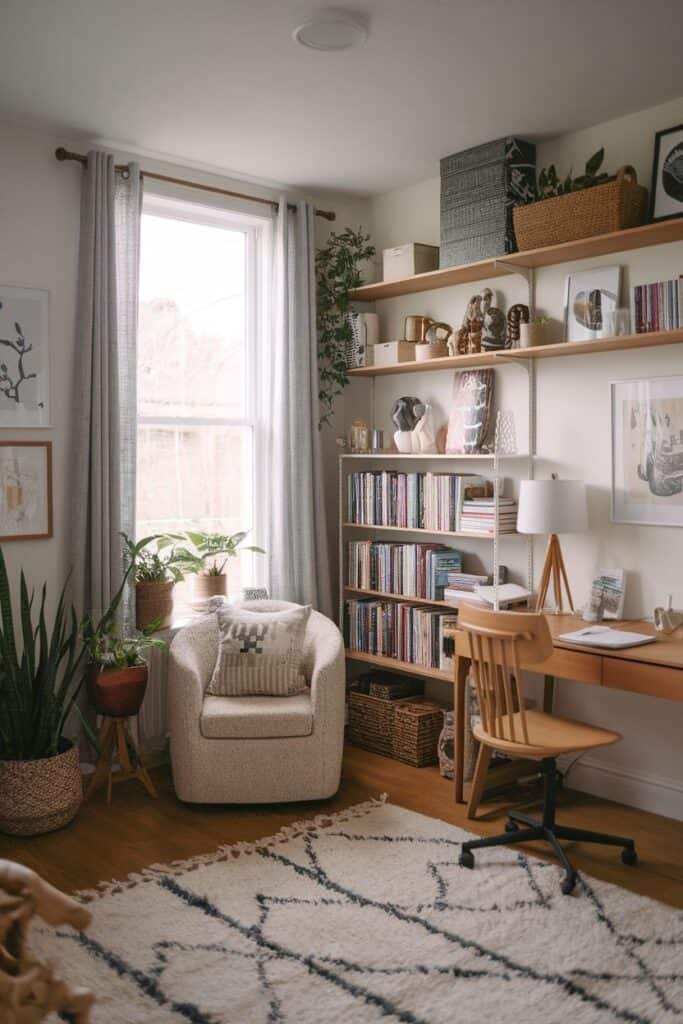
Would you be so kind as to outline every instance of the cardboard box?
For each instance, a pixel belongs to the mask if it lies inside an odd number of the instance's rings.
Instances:
[[[416,344],[412,342],[402,341],[392,341],[376,344],[368,349],[368,355],[371,360],[373,366],[388,366],[404,362],[415,361],[415,354]]]
[[[439,247],[418,243],[407,243],[403,245],[383,250],[383,281],[395,281],[438,269],[439,265]]]

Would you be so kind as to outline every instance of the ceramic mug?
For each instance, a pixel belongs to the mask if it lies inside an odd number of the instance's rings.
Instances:
[[[411,315],[413,316],[406,316],[404,322],[404,340],[410,342],[421,344],[425,342],[425,337],[428,329],[434,322],[431,317]]]

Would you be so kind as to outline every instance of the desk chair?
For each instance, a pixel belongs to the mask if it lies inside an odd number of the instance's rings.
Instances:
[[[496,612],[464,604],[459,610],[458,625],[469,634],[474,680],[482,722],[472,730],[480,744],[468,811],[476,807],[483,792],[486,775],[493,751],[539,761],[544,783],[542,820],[512,810],[504,834],[463,843],[459,861],[462,867],[474,868],[473,850],[544,839],[552,846],[565,871],[561,886],[563,894],[572,893],[578,876],[560,844],[559,839],[607,844],[622,847],[622,861],[630,866],[637,863],[634,840],[556,824],[556,758],[560,755],[609,745],[622,739],[618,733],[542,712],[525,710],[519,665],[542,663],[552,654],[552,639],[544,615],[519,612]]]

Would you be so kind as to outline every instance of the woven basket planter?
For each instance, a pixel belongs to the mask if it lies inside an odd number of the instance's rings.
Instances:
[[[209,575],[199,574],[193,577],[192,586],[192,604],[196,607],[201,607],[210,599],[214,597],[227,595],[227,574],[215,575]]]
[[[171,624],[173,608],[173,581],[165,582],[136,582],[136,629],[142,630],[159,620],[159,629],[168,628]]]
[[[31,836],[53,831],[69,823],[75,816],[82,802],[82,786],[78,748],[71,743],[66,750],[52,757],[28,761],[0,761],[0,831],[14,835]]]
[[[617,173],[615,180],[599,185],[514,208],[513,213],[514,230],[519,250],[524,251],[609,233],[638,226],[644,222],[647,208],[648,190],[638,184],[635,170],[630,166],[623,166]]]

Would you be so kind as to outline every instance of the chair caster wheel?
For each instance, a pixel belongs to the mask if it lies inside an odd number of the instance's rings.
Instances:
[[[622,850],[621,857],[622,863],[628,866],[636,866],[638,862],[638,857],[635,848],[631,847],[627,847]]]
[[[577,879],[577,875],[575,873],[570,875],[565,875],[561,883],[561,890],[563,894],[568,895],[572,893],[575,887]]]
[[[505,825],[505,833],[513,833],[519,831],[519,826],[516,822],[512,821],[508,821]]]
[[[470,869],[474,869],[474,858],[472,853],[468,850],[463,850],[460,855],[459,860],[460,866]]]

